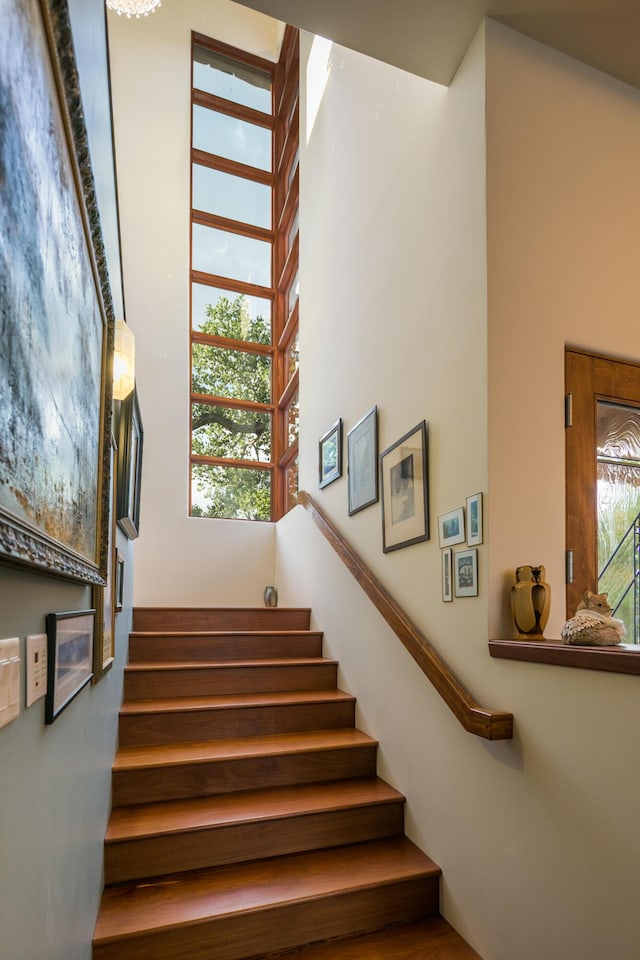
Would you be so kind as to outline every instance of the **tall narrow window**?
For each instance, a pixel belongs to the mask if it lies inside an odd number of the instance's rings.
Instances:
[[[191,371],[190,513],[195,516],[274,520],[291,507],[297,447],[297,308],[294,322],[289,320],[293,307],[289,274],[297,262],[297,174],[292,169],[291,150],[297,151],[297,31],[287,28],[278,65],[194,33],[192,40]],[[295,114],[282,121],[282,109],[291,110],[292,101]],[[288,178],[285,192],[279,183],[282,177]],[[295,385],[292,380],[295,356]]]

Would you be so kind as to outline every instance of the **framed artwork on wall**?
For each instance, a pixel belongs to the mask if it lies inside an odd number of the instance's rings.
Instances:
[[[117,522],[129,539],[136,539],[139,535],[143,438],[144,434],[137,391],[135,388],[131,395],[121,402],[119,432],[117,473],[118,477],[117,490]]]
[[[321,438],[319,442],[319,487],[324,488],[339,478],[342,474],[342,438],[343,428],[342,419],[339,419]]]
[[[5,560],[75,580],[104,585],[107,577],[107,561],[111,402],[110,375],[114,319],[105,256],[66,4],[45,0],[25,0],[20,4],[7,4],[0,36],[0,91],[3,107],[3,184],[0,193],[0,273],[4,283],[0,306],[0,500],[0,554]]]
[[[348,462],[347,466],[348,480],[348,513],[352,515],[378,501],[378,449],[377,406],[375,406],[348,432],[347,441]]]
[[[451,548],[446,548],[441,551],[442,573],[442,598],[443,602],[449,602],[453,600],[453,581],[452,558],[452,552]]]
[[[440,547],[448,547],[465,541],[465,526],[464,509],[460,507],[438,516],[439,538]]]
[[[468,549],[455,552],[453,556],[454,570],[454,589],[456,597],[473,597],[478,596],[478,552],[476,548]]]
[[[467,545],[472,546],[482,544],[483,540],[483,506],[482,493],[478,493],[474,495],[466,498],[466,514],[467,536]]]
[[[83,610],[81,611],[49,614],[46,619],[47,631],[47,691],[45,701],[45,723],[51,724],[92,678],[94,630],[95,610]]]
[[[423,420],[380,455],[382,499],[383,552],[388,552],[429,539],[428,450],[428,434],[426,421]]]

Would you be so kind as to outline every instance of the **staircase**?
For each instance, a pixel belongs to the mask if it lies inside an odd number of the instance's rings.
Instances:
[[[310,630],[308,609],[150,609],[135,610],[120,722],[120,744],[113,768],[113,809],[105,840],[105,888],[93,942],[93,960],[239,960],[277,955],[305,960],[480,960],[439,914],[439,868],[403,835],[404,798],[376,776],[376,742],[354,727],[355,699],[337,689],[337,663],[322,657],[322,634]]]

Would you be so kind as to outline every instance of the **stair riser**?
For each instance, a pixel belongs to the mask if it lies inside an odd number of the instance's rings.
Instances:
[[[374,775],[376,767],[376,745],[331,749],[290,754],[218,760],[130,770],[114,770],[112,779],[113,805],[118,806],[200,796],[208,796],[236,791],[360,777]]]
[[[171,835],[107,844],[105,848],[105,883],[110,884],[213,866],[242,862],[399,835],[403,833],[404,803],[400,800],[383,804],[234,825],[192,831]]]
[[[241,912],[235,916],[185,927],[128,938],[120,938],[109,943],[94,942],[93,960],[180,960],[238,960],[296,947],[300,945],[378,928],[391,923],[415,920],[436,914],[438,910],[438,880],[431,877],[417,877],[412,879],[346,894],[335,894],[255,912]]]
[[[243,693],[276,692],[311,690],[325,690],[335,688],[337,684],[337,664],[320,662],[316,664],[227,668],[220,668],[205,666],[195,668],[125,671],[124,696],[126,700],[185,696],[186,697]]]
[[[285,608],[229,608],[225,609],[159,608],[134,608],[132,628],[135,631],[197,631],[210,630],[229,631],[264,630],[268,631],[289,630],[308,630],[310,625],[310,613],[309,609]]]
[[[352,701],[338,702],[233,708],[121,716],[119,723],[119,746],[146,745],[216,739],[346,728],[354,726],[356,704]]]
[[[322,656],[322,635],[318,633],[310,634],[300,633],[291,635],[255,636],[250,634],[215,637],[183,634],[177,637],[159,635],[147,636],[131,635],[129,645],[129,662],[162,662],[232,660],[254,659],[309,658]]]

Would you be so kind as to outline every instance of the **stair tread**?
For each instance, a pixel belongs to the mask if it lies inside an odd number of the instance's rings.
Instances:
[[[173,834],[210,827],[296,816],[312,813],[392,802],[404,802],[403,796],[378,777],[317,784],[241,792],[234,794],[114,808],[104,842],[110,843],[165,834]]]
[[[322,631],[300,629],[260,630],[197,630],[133,630],[129,636],[134,638],[141,637],[147,638],[158,637],[200,637],[211,638],[230,637],[234,638],[241,637],[257,638],[262,637],[270,638],[275,637],[295,638],[299,636],[316,638],[324,636]]]
[[[139,715],[160,712],[178,712],[248,707],[327,702],[352,702],[356,699],[351,695],[339,690],[333,690],[254,693],[181,697],[156,698],[145,700],[130,700],[123,703],[120,712],[121,716]]]
[[[354,727],[334,730],[281,734],[214,740],[194,741],[183,743],[126,746],[119,748],[113,766],[114,772],[176,764],[206,762],[212,760],[273,755],[285,753],[299,753],[329,749],[378,745],[376,741]]]
[[[441,871],[432,861],[408,840],[403,837],[316,852],[206,870],[180,875],[180,883],[169,877],[155,883],[129,884],[105,890],[95,932],[94,943],[109,942],[121,936],[134,935],[151,929],[179,927],[200,922],[208,918],[243,914],[339,893],[387,885],[413,878],[438,877]]]
[[[395,925],[376,932],[347,939],[335,940],[300,948],[277,955],[277,960],[437,960],[481,960],[480,956],[454,929],[441,915],[410,923]]]
[[[246,660],[216,660],[204,661],[200,660],[159,662],[155,661],[138,661],[126,665],[125,672],[132,673],[144,671],[155,671],[162,672],[197,669],[202,670],[213,669],[217,670],[248,669],[255,667],[263,668],[294,667],[298,666],[303,667],[322,665],[338,665],[336,660],[320,657],[311,658],[269,658]]]

